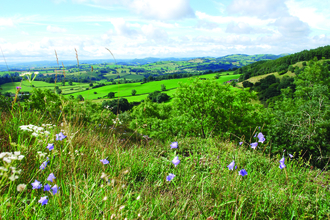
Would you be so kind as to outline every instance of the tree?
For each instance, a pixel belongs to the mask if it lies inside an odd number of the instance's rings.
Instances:
[[[136,96],[135,95],[137,91],[134,89],[131,91],[132,96]]]
[[[130,109],[131,107],[127,99],[125,98],[121,98],[118,100],[106,100],[102,102],[102,107],[104,108],[108,106],[109,106],[109,109],[115,114],[119,113],[124,112]]]
[[[166,91],[166,87],[163,83],[161,86],[161,90],[164,91]]]
[[[73,84],[72,80],[69,80],[69,85],[72,86]]]
[[[143,81],[144,84],[145,82],[146,84],[147,80],[144,76]]]
[[[108,95],[108,98],[114,98],[115,97],[115,93],[113,92],[109,92],[111,93],[108,93],[107,97]]]
[[[244,88],[253,87],[254,84],[248,81],[244,81],[242,84]]]
[[[84,101],[84,99],[82,95],[78,95],[77,98],[77,100],[82,101]]]
[[[56,93],[59,94],[63,93],[62,92],[62,90],[60,89],[56,89]]]
[[[62,86],[65,86],[65,82],[66,81],[62,80]]]
[[[92,87],[93,85],[93,83],[90,83],[89,86]]]

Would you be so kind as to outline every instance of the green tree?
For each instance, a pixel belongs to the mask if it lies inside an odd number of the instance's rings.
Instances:
[[[125,98],[121,98],[118,100],[106,100],[102,102],[102,106],[103,108],[107,107],[109,109],[115,114],[119,113],[124,112],[130,109],[131,107],[127,99]]]
[[[132,96],[135,96],[137,91],[134,89],[131,91]]]
[[[115,93],[113,92],[109,92],[111,93],[108,93],[107,97],[108,95],[108,98],[114,98],[115,97]]]
[[[84,100],[83,96],[79,94],[77,97],[77,100],[81,101],[85,101]]]
[[[143,79],[143,83],[146,83],[147,82],[147,78],[144,77]]]
[[[72,80],[68,80],[70,81],[68,82],[71,87],[73,84]]]
[[[161,84],[161,89],[162,91],[166,91],[166,86],[163,84]]]

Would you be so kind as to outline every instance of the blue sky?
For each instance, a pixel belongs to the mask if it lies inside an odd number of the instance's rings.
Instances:
[[[330,1],[318,0],[192,0],[36,0],[29,1],[23,0],[2,0],[0,11],[0,45],[8,62],[51,60],[55,60],[54,51],[55,49],[60,60],[75,60],[75,47],[81,59],[109,59],[111,54],[104,48],[109,48],[117,59],[124,59],[154,57],[195,57],[210,56],[217,57],[232,54],[252,54],[269,53],[274,54],[293,53],[330,44]],[[1,58],[0,64],[4,64]]]

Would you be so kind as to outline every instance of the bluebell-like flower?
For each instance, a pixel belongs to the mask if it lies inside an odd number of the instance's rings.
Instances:
[[[56,185],[55,185],[51,188],[52,190],[53,195],[55,195],[58,191],[59,187]]]
[[[54,149],[54,144],[48,144],[47,149],[50,151]]]
[[[261,132],[258,134],[259,142],[263,143],[265,140],[264,136]]]
[[[48,164],[49,163],[49,159],[47,156],[47,161],[45,161],[41,164],[40,169],[44,170]]]
[[[109,161],[107,159],[103,159],[101,160],[100,160],[104,165],[107,164],[109,164]]]
[[[170,146],[171,146],[171,150],[173,148],[177,148],[178,146],[178,142],[172,142]]]
[[[167,181],[171,181],[175,176],[175,175],[170,173],[166,178]]]
[[[172,162],[175,166],[176,167],[180,162],[180,161],[177,155],[172,161]]]
[[[40,189],[42,186],[41,182],[40,182],[36,180],[34,180],[36,181],[30,184],[34,187],[31,189]]]
[[[51,187],[51,185],[47,184],[45,185],[44,186],[44,191],[50,191]]]
[[[288,155],[290,156],[288,157],[293,158],[293,155],[291,154]]]
[[[287,166],[283,163],[285,163],[285,160],[284,155],[283,158],[278,162],[280,163],[279,168],[282,169],[286,167]]]
[[[56,178],[52,172],[48,177],[47,180],[51,182],[54,182],[52,181]]]
[[[45,197],[41,197],[41,198],[38,202],[42,204],[43,205],[47,204],[48,200],[46,196]]]
[[[256,149],[256,148],[258,145],[258,143],[256,142],[254,143],[252,143],[250,144],[251,148]]]
[[[243,143],[244,142],[239,142],[239,145],[242,145]]]
[[[243,169],[239,171],[239,175],[240,175],[244,176],[248,174],[246,170],[244,169]]]
[[[257,135],[257,133],[255,133],[254,137],[258,136]]]
[[[227,166],[229,170],[233,170],[235,165],[235,162],[233,161]]]
[[[61,132],[58,134],[56,134],[56,138],[57,142],[59,139],[61,141],[67,137],[68,136],[66,136]]]

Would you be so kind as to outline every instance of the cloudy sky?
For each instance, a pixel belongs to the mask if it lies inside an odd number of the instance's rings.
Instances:
[[[111,56],[105,48],[109,48],[117,59],[124,59],[154,57],[197,57],[208,56],[217,57],[232,54],[252,54],[269,53],[274,54],[293,53],[330,44],[330,1],[320,0],[30,0],[17,0],[11,1],[7,0],[0,6],[0,46],[8,62],[54,60],[54,48],[60,60],[75,60],[75,47],[81,59],[107,59]],[[0,59],[2,65],[4,59]]]

